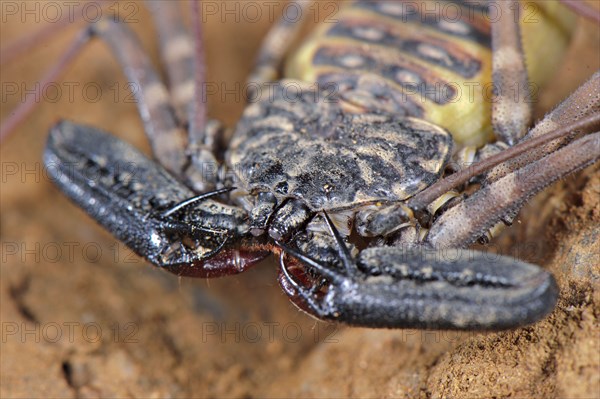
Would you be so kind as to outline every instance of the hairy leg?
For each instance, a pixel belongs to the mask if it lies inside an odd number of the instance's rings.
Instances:
[[[600,159],[600,131],[579,139],[559,150],[518,170],[513,172],[482,188],[464,201],[455,206],[440,216],[432,226],[425,241],[436,248],[466,247],[483,235],[489,229],[508,215],[513,215],[534,195],[557,180],[594,163]]]

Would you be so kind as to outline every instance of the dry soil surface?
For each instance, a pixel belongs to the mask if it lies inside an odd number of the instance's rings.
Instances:
[[[276,265],[269,260],[243,275],[208,281],[178,278],[151,267],[113,239],[73,205],[51,183],[41,168],[41,155],[48,129],[60,116],[101,127],[148,151],[134,104],[129,101],[124,78],[102,44],[93,43],[57,83],[62,93],[54,104],[49,92],[36,110],[1,148],[2,165],[1,220],[2,259],[0,287],[2,336],[0,369],[2,398],[65,397],[434,397],[469,398],[508,397],[600,398],[599,282],[600,212],[600,170],[595,166],[563,181],[536,197],[521,213],[516,223],[488,248],[542,265],[557,277],[561,294],[557,308],[548,318],[532,326],[507,332],[483,334],[405,330],[394,331],[347,328],[316,322],[293,307],[276,284]],[[206,28],[209,81],[223,83],[222,88],[236,92],[235,82],[243,82],[259,43],[269,24],[268,18],[255,22],[245,17],[237,24],[232,17],[209,18]],[[566,60],[536,106],[538,117],[599,68],[600,33],[598,27],[582,21]],[[2,68],[2,84],[23,83],[28,90],[74,34],[73,27]],[[135,2],[136,8],[118,9],[127,15],[134,10],[132,25],[156,63],[154,32],[147,13]],[[230,93],[225,99],[215,95],[209,101],[211,114],[233,125],[243,107],[243,99]],[[42,25],[29,18],[24,23],[10,18],[2,26],[2,45]],[[2,118],[21,100],[3,88]],[[101,99],[94,101],[94,87],[101,89]],[[74,87],[74,98],[68,98],[68,84]]]

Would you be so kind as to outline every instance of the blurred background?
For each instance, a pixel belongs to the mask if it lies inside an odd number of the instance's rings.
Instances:
[[[557,275],[563,296],[555,314],[534,326],[510,332],[482,334],[354,329],[318,322],[295,309],[276,283],[276,264],[270,259],[242,275],[210,280],[182,279],[149,266],[93,222],[54,187],[42,168],[42,154],[48,129],[61,118],[101,127],[148,153],[149,148],[125,78],[103,43],[93,40],[54,85],[57,90],[44,92],[35,111],[16,129],[0,149],[2,171],[0,227],[1,242],[0,315],[2,330],[0,371],[1,397],[222,397],[289,396],[334,397],[476,397],[501,396],[590,397],[600,395],[597,331],[598,296],[598,263],[600,177],[595,166],[541,194],[521,214],[518,221],[491,248],[541,264]],[[268,10],[280,16],[285,1],[209,1],[216,13],[205,16],[207,80],[221,85],[220,93],[208,98],[209,115],[233,127],[244,107],[244,98],[232,94],[244,84],[263,36],[274,21]],[[22,102],[24,92],[35,90],[35,84],[81,28],[82,23],[71,26],[1,67],[2,120]],[[600,68],[600,27],[581,19],[565,60],[539,98],[535,115],[541,116]],[[1,46],[54,22],[55,8],[65,13],[71,2],[2,2]],[[109,2],[101,12],[120,15],[136,33],[156,66],[160,65],[153,23],[143,3],[135,1]],[[338,8],[340,3],[323,1],[315,7],[306,30]],[[180,2],[188,15],[189,2]],[[262,11],[256,18],[253,8]]]

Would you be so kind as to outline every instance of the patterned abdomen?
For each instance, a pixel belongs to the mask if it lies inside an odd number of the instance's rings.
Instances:
[[[486,6],[474,2],[460,1],[449,2],[433,1],[429,2],[375,1],[369,0],[346,4],[337,15],[335,23],[324,23],[290,60],[286,68],[286,77],[316,82],[321,86],[334,83],[337,92],[343,97],[345,109],[355,112],[374,111],[386,111],[394,114],[420,117],[450,130],[458,144],[480,145],[488,141],[492,135],[491,116],[492,85],[491,81],[490,18],[497,18],[492,9],[486,14]],[[539,4],[528,3],[522,13],[522,29],[529,72],[534,94],[537,88],[552,72],[552,66],[558,64],[570,37],[570,28],[574,22],[573,17],[556,3],[547,1]],[[513,92],[522,88],[512,87]]]

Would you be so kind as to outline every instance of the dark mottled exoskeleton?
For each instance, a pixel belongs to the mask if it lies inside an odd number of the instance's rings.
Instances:
[[[369,327],[405,327],[455,329],[505,329],[535,322],[553,309],[559,291],[552,276],[540,267],[505,257],[464,249],[481,237],[489,237],[491,228],[511,221],[525,201],[551,183],[598,160],[600,132],[576,138],[598,124],[600,105],[600,73],[593,77],[527,133],[531,112],[526,102],[512,99],[501,91],[513,82],[528,83],[515,2],[496,2],[505,15],[491,26],[471,21],[441,21],[404,15],[401,2],[356,2],[311,45],[306,68],[314,67],[316,85],[289,78],[271,86],[271,94],[250,104],[238,124],[225,154],[217,152],[224,130],[216,121],[208,121],[202,101],[203,63],[197,3],[193,8],[195,43],[180,22],[179,8],[171,2],[148,3],[155,16],[171,90],[167,91],[131,32],[121,23],[105,19],[86,28],[59,66],[94,35],[107,42],[132,82],[142,89],[135,95],[157,163],[115,137],[88,126],[61,121],[50,132],[44,162],[60,188],[112,234],[154,264],[182,276],[213,277],[242,272],[272,252],[280,255],[279,283],[297,306],[318,318]],[[428,96],[428,85],[439,79],[415,59],[469,79],[480,75],[484,63],[493,63],[493,79],[497,86],[492,125],[499,141],[469,152],[468,143],[483,144],[485,137],[465,138],[455,131],[460,120],[447,124],[436,119],[434,110],[447,106],[448,99],[430,97],[424,107],[404,92],[412,84],[424,89],[410,94]],[[251,80],[260,83],[275,78],[288,43],[299,25],[282,19],[268,35]],[[492,60],[470,59],[465,47],[453,44],[455,38],[493,51]],[[472,169],[452,174],[448,164],[455,153],[460,161],[478,160]],[[457,2],[457,7],[485,10],[485,5]],[[481,186],[462,196],[451,189]],[[404,23],[424,29],[407,35]],[[471,133],[487,129],[469,124]],[[304,11],[310,2],[298,1]]]

